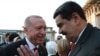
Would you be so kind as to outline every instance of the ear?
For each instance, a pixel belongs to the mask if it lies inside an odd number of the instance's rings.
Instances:
[[[25,33],[28,31],[27,27],[24,27],[23,25],[23,29]]]
[[[75,23],[78,24],[79,24],[80,20],[79,14],[75,12],[73,12],[72,15],[72,17]]]

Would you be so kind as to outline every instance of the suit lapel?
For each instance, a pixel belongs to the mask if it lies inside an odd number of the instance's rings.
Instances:
[[[87,26],[80,38],[76,45],[74,49],[71,53],[70,56],[75,56],[81,49],[83,43],[86,42],[90,35],[93,29],[92,25],[88,24],[87,25]]]
[[[38,48],[39,54],[39,56],[43,54],[43,50],[41,50],[42,48],[39,44],[39,50]]]
[[[47,56],[48,55],[47,52],[46,48],[43,46],[39,45],[39,50],[38,48],[39,54],[39,56]]]
[[[76,55],[81,48],[81,45],[77,45],[79,46],[75,46],[74,50],[70,53],[70,56],[72,56]]]

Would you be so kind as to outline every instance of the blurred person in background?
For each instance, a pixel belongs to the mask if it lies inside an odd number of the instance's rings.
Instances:
[[[55,41],[49,41],[46,43],[46,47],[48,54],[48,56],[56,56],[57,51],[56,48],[57,50],[57,45]]]
[[[70,47],[70,42],[66,39],[61,39],[57,41],[57,51],[59,56],[67,56],[67,53]]]
[[[9,32],[9,34],[6,38],[6,44],[1,46],[1,47],[5,47],[10,44],[17,41],[21,40],[21,37],[19,36],[20,35],[15,32]],[[8,34],[8,33],[7,32],[7,34]]]
[[[18,36],[14,38],[13,41],[13,42],[20,41],[22,39],[20,38],[22,37]]]
[[[4,42],[0,44],[0,46],[8,44],[8,40],[9,38],[10,32],[8,32],[5,34],[4,41]]]
[[[57,35],[57,40],[59,40],[63,38],[63,37],[59,35],[58,37]]]
[[[15,32],[11,32],[8,37],[8,42],[6,43],[10,44],[14,42],[19,40],[20,39],[22,38],[19,36],[20,35]]]

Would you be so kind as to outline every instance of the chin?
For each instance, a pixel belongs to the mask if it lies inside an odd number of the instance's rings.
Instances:
[[[41,41],[39,41],[38,44],[43,44],[43,42]]]

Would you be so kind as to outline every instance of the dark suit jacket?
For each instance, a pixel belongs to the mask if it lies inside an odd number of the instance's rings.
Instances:
[[[69,56],[100,56],[100,29],[98,29],[94,27],[91,26],[93,25],[88,24],[86,28],[81,36],[74,49]]]
[[[24,45],[27,44],[25,39],[22,40],[14,43],[13,43],[5,47],[4,46],[3,52],[4,50],[4,54],[7,54],[4,56],[11,56],[18,55],[19,56],[17,50],[18,47],[20,47],[20,45]],[[39,52],[39,56],[47,56],[47,52],[45,47],[41,46],[40,45],[38,50]]]
[[[0,46],[0,56],[5,56],[5,52],[3,51],[3,47]]]
[[[6,45],[5,41],[4,43],[1,43],[0,46]]]

